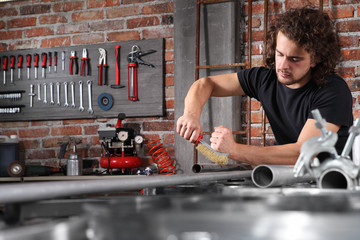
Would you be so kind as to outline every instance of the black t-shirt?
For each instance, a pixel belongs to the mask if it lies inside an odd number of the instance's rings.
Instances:
[[[311,111],[318,108],[322,116],[326,121],[335,124],[341,125],[338,135],[338,141],[336,145],[337,152],[341,153],[348,136],[349,127],[353,125],[352,104],[352,95],[346,83],[342,78],[335,74],[331,74],[326,78],[327,82],[325,86],[320,88],[316,86],[314,82],[310,81],[302,87],[297,89],[291,89],[280,83],[274,70],[261,67],[243,70],[238,73],[238,78],[242,88],[247,95],[260,101],[267,116],[275,137],[277,144],[287,144],[296,142],[304,125],[308,118],[313,118]]]

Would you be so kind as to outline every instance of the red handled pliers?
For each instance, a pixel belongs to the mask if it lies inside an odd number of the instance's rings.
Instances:
[[[82,63],[81,64],[81,68],[80,75],[83,76],[89,76],[90,74],[90,70],[89,59],[87,55],[87,51],[86,48],[83,48],[82,58],[81,59]]]
[[[99,68],[98,83],[99,86],[104,85],[107,83],[107,71],[108,65],[106,63],[106,50],[102,48],[99,48],[100,55],[99,59],[99,63],[98,68]]]
[[[75,51],[71,51],[70,62],[70,75],[73,75],[73,65],[75,65],[75,74],[78,74],[78,67],[76,53]]]

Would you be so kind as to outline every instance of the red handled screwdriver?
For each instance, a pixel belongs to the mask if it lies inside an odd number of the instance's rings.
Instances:
[[[49,74],[51,72],[52,58],[52,53],[50,52],[48,52],[48,66]]]
[[[47,55],[46,53],[42,53],[41,55],[42,65],[42,78],[45,78],[46,67]]]
[[[3,58],[3,72],[4,70],[3,77],[4,85],[6,85],[6,78],[7,66],[8,58],[9,57],[5,56]]]
[[[10,70],[11,74],[10,74],[11,76],[10,81],[11,79],[11,84],[15,83],[14,82],[14,77],[15,61],[15,56],[11,55],[10,58]]]
[[[23,56],[22,55],[18,55],[18,80],[21,80],[21,70],[23,62]]]
[[[31,55],[29,54],[26,55],[27,67],[27,79],[29,80],[30,79],[30,75],[31,61]]]
[[[57,70],[57,52],[54,52],[54,71],[56,74]]]
[[[35,74],[35,79],[38,79],[38,74],[39,60],[39,56],[40,55],[36,54],[34,56],[34,64],[35,72],[34,70]]]

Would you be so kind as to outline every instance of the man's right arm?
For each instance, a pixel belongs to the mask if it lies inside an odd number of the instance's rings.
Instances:
[[[194,82],[190,88],[185,98],[184,113],[178,120],[176,130],[180,135],[191,142],[195,142],[197,138],[198,138],[202,131],[200,121],[200,117],[203,107],[208,100],[211,96],[218,97],[234,96],[241,95],[245,95],[238,80],[237,73],[231,73],[229,74],[225,74],[207,77],[202,78]]]

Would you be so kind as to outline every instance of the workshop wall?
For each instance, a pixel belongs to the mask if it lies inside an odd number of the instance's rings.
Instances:
[[[40,0],[6,2],[0,4],[0,51],[48,48],[138,40],[165,38],[164,60],[165,112],[163,117],[128,118],[122,123],[127,127],[132,127],[141,130],[141,134],[146,138],[155,139],[160,137],[170,155],[174,157],[174,89],[173,66],[173,0],[84,0],[74,1]],[[82,142],[78,147],[83,157],[99,157],[101,150],[97,129],[108,124],[116,125],[116,119],[107,119],[54,120],[50,121],[44,117],[43,121],[30,121],[0,122],[0,135],[17,135],[19,139],[19,144],[22,159],[26,159],[26,164],[43,164],[51,166],[57,166],[60,146],[57,142],[66,136],[81,138]],[[142,165],[147,165],[150,160],[145,151]]]

